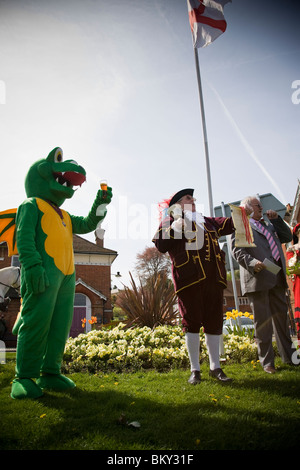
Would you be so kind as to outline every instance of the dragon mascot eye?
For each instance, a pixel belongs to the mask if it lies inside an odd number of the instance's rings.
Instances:
[[[62,149],[58,148],[55,153],[54,157],[54,161],[57,163],[59,163],[63,161],[63,153]]]

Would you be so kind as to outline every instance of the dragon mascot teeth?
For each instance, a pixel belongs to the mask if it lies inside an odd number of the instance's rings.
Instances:
[[[16,365],[16,375],[12,384],[11,397],[16,399],[25,398],[39,398],[45,389],[55,389],[62,390],[75,387],[75,382],[61,374],[61,365],[66,341],[68,337],[72,321],[75,286],[75,275],[72,233],[81,234],[92,232],[106,215],[106,206],[110,203],[113,191],[109,187],[106,192],[99,190],[89,213],[86,217],[74,216],[59,208],[64,201],[72,197],[74,193],[73,186],[81,185],[86,179],[85,170],[73,160],[64,161],[62,149],[58,147],[50,152],[47,158],[37,161],[30,167],[25,180],[25,187],[27,198],[17,209],[15,220],[15,238],[8,243],[12,255],[18,252],[21,265],[21,286],[22,310],[12,331],[18,334]],[[12,232],[13,211],[5,211],[3,218],[7,217],[10,221],[6,232]]]

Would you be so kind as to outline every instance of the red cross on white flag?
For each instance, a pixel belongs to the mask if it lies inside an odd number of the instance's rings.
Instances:
[[[223,8],[225,4],[231,2],[231,0],[187,0],[189,19],[191,27],[193,39],[194,48],[204,47],[212,42],[226,30],[227,24],[224,17]]]

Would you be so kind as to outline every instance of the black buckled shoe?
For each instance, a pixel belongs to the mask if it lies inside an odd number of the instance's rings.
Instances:
[[[199,384],[201,381],[200,371],[196,370],[192,371],[189,379],[188,382],[189,383],[193,385]]]
[[[228,383],[232,382],[232,379],[227,377],[226,375],[221,368],[217,368],[217,369],[209,371],[209,376],[216,378],[219,381],[223,383]]]

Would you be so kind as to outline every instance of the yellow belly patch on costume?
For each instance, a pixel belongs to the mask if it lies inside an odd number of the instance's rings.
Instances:
[[[41,221],[41,227],[43,231],[47,236],[45,243],[45,250],[48,255],[53,258],[55,265],[63,274],[68,275],[74,273],[74,261],[73,244],[72,223],[69,214],[65,211],[61,210],[62,218],[50,204],[41,199],[37,198],[36,201],[39,209],[43,214]]]

